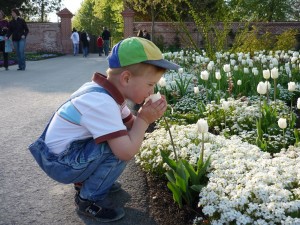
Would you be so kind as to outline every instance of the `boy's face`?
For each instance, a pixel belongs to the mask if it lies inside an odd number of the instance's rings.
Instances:
[[[160,79],[162,77],[163,73],[158,71],[154,66],[146,66],[144,71],[143,69],[140,74],[131,75],[129,80],[128,81],[128,85],[127,89],[126,98],[132,101],[137,104],[139,104],[143,103],[146,98],[150,95],[154,93],[154,88],[156,84]]]

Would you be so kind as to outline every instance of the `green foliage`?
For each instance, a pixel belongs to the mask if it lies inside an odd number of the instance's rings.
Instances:
[[[278,0],[267,0],[263,1],[259,0],[250,0],[252,1],[244,0],[231,0],[226,2],[231,11],[234,16],[234,21],[270,21],[268,22],[275,21],[286,21],[291,19],[293,20],[297,20],[296,16],[300,9],[295,5],[298,3],[297,0],[284,0],[286,1]],[[294,5],[296,7],[290,7]]]
[[[77,14],[74,18],[72,22],[72,26],[77,28],[79,31],[84,30],[91,34],[98,36],[102,33],[104,25],[108,28],[111,33],[112,44],[116,43],[123,38],[123,22],[122,17],[120,13],[123,9],[122,0],[111,1],[107,0],[102,1],[100,0],[84,0]]]
[[[1,9],[4,13],[6,16],[10,16],[11,14],[11,9],[15,8],[19,8],[23,13],[24,9],[24,4],[25,4],[30,0],[12,0],[14,1],[8,0],[1,0],[0,6],[1,4]]]
[[[262,34],[259,28],[253,25],[250,30],[242,30],[236,35],[232,49],[232,51],[237,52],[250,52],[253,54],[254,51],[258,51],[263,49],[268,50],[289,50],[294,49],[297,43],[296,36],[298,32],[294,29],[290,29],[285,31],[277,36],[269,32],[268,31]]]
[[[59,11],[61,7],[61,0],[28,0],[26,4],[23,5],[23,11],[22,9],[23,15],[23,17],[28,20],[33,21],[40,22],[44,22],[48,21],[48,14],[52,12]]]
[[[277,41],[274,49],[287,50],[285,51],[294,49],[297,43],[296,36],[298,33],[299,32],[295,29],[290,29],[288,30],[287,30],[276,37]]]
[[[274,44],[273,36],[274,37],[271,33],[267,32],[262,35],[258,35],[260,34],[260,30],[256,26],[252,26],[249,30],[249,31],[246,29],[241,31],[236,35],[232,50],[236,52],[249,52],[253,53],[255,51],[263,49],[270,50],[273,48]]]
[[[180,159],[177,161],[170,159],[167,154],[163,151],[161,151],[161,155],[163,159],[163,162],[167,163],[171,170],[166,172],[166,176],[169,181],[167,185],[172,192],[174,201],[178,204],[181,209],[184,203],[190,206],[194,206],[197,202],[197,198],[201,189],[205,186],[207,182],[206,171],[210,161],[210,156],[204,163],[199,157],[196,168],[191,165],[184,159]]]

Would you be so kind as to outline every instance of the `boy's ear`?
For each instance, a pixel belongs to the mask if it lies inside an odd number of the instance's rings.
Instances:
[[[128,70],[126,70],[122,72],[120,77],[120,81],[122,85],[127,85],[129,81],[129,79],[130,79],[132,75],[131,74]]]

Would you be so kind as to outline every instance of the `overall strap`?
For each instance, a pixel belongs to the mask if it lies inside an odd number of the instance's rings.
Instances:
[[[87,93],[94,92],[106,93],[106,94],[110,95],[104,88],[99,86],[100,87],[91,87],[84,89],[80,91],[78,91],[72,94],[70,98],[60,106],[52,116],[49,121],[42,134],[41,137],[42,138],[44,139],[45,135],[50,123],[54,116],[57,111],[64,105],[73,99]]]

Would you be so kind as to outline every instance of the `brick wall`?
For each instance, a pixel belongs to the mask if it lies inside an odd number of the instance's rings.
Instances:
[[[29,33],[26,42],[26,51],[31,52],[41,51],[54,52],[63,52],[62,42],[61,40],[60,23],[27,23],[29,29]]]

